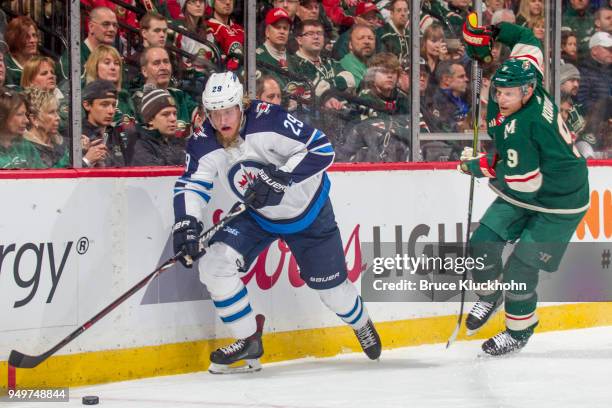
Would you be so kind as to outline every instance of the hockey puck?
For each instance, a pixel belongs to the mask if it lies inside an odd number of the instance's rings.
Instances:
[[[84,396],[82,399],[82,404],[85,405],[97,405],[99,402],[99,397],[97,396]]]

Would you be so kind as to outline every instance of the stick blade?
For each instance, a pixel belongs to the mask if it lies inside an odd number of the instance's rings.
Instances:
[[[460,328],[460,324],[458,324],[455,328],[453,332],[447,342],[446,346],[447,350],[450,346],[456,339],[458,335]]]
[[[8,363],[12,366],[18,368],[33,368],[39,365],[45,358],[44,356],[42,357],[38,356],[38,357],[26,355],[19,352],[15,350],[12,350],[9,356]]]

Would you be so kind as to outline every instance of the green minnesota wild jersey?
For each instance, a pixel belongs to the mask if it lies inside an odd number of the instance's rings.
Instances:
[[[14,59],[10,53],[5,53],[5,84],[12,87],[16,89],[21,89],[21,79],[23,71],[23,67]]]
[[[500,113],[498,105],[490,95],[487,112],[488,132],[494,141],[498,156],[495,168],[495,178],[490,181],[490,186],[496,194],[506,201],[517,206],[541,212],[563,214],[581,213],[589,207],[588,171],[585,159],[580,155],[573,142],[573,136],[561,117],[559,110],[543,87],[541,77],[538,75],[538,82],[533,95],[524,107],[507,117],[503,117]],[[501,23],[497,40],[512,48],[511,57],[523,60],[525,64],[533,64],[539,73],[543,73],[543,55],[539,42],[529,29],[507,23]]]
[[[283,71],[288,71],[288,61],[286,52],[279,52],[275,50],[270,46],[265,43],[256,49],[256,61],[257,69],[256,74],[258,79],[259,78],[264,75],[268,75],[275,78],[284,94],[288,81],[288,76],[263,66],[263,63],[274,66]]]
[[[61,55],[59,63],[59,73],[56,69],[56,74],[58,74],[58,82],[61,82],[63,80],[69,80],[70,76],[69,61],[69,50],[65,50],[63,54]],[[87,44],[86,41],[82,41],[80,49],[81,74],[81,78],[84,79],[84,66],[92,51]]]
[[[337,61],[320,57],[318,62],[314,63],[298,51],[294,55],[290,56],[288,61],[289,71],[302,76],[312,85],[316,97],[320,96],[329,89],[332,88],[342,91],[355,87],[355,80],[352,74],[344,69]],[[290,81],[287,87],[288,92],[292,94],[303,92],[296,90],[301,89],[307,93],[307,85],[298,81]],[[307,99],[311,95],[305,95]]]
[[[19,137],[11,142],[10,146],[6,147],[0,144],[0,169],[14,169],[19,168],[24,169],[43,168],[47,167],[42,161],[38,152],[32,143],[22,137]]]
[[[403,67],[407,67],[409,63],[410,37],[408,28],[404,28],[403,32],[400,32],[391,22],[387,22],[377,30],[377,34],[378,40],[384,50],[384,51],[392,53],[397,56]]]

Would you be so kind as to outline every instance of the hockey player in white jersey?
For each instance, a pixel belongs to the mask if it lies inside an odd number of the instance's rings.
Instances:
[[[240,278],[261,251],[277,239],[283,239],[290,248],[300,268],[301,276],[308,286],[317,291],[323,303],[353,328],[363,350],[370,359],[377,359],[382,351],[380,339],[356,288],[348,279],[342,243],[329,197],[330,183],[325,171],[333,163],[334,151],[326,135],[284,111],[280,106],[243,98],[243,88],[234,72],[212,74],[203,93],[203,103],[208,118],[188,142],[185,173],[176,181],[174,197],[175,224],[173,231],[175,252],[184,250],[187,256],[180,261],[188,266],[191,260],[201,258],[199,265],[200,278],[210,293],[218,316],[231,331],[236,341],[211,353],[211,373],[260,370],[258,359],[263,353],[261,334],[262,321],[258,322],[250,304],[247,290]],[[203,209],[220,187],[247,204],[249,208],[212,237],[205,251],[200,253],[198,236],[202,229],[200,218]],[[242,368],[233,369],[228,366],[243,359],[246,363]],[[220,185],[212,185],[216,177]]]

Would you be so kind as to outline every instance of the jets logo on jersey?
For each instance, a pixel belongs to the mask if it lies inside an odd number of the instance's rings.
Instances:
[[[256,118],[258,118],[264,114],[268,114],[270,111],[270,107],[271,107],[268,103],[264,102],[262,102],[258,104],[256,108]]]
[[[201,127],[194,132],[192,137],[195,139],[199,137],[200,137],[204,138],[208,136],[207,135],[204,130],[203,127]]]
[[[259,171],[265,165],[263,163],[252,160],[247,160],[245,161],[237,162],[229,169],[227,175],[230,187],[235,195],[240,198],[243,198],[247,188],[255,179]]]

